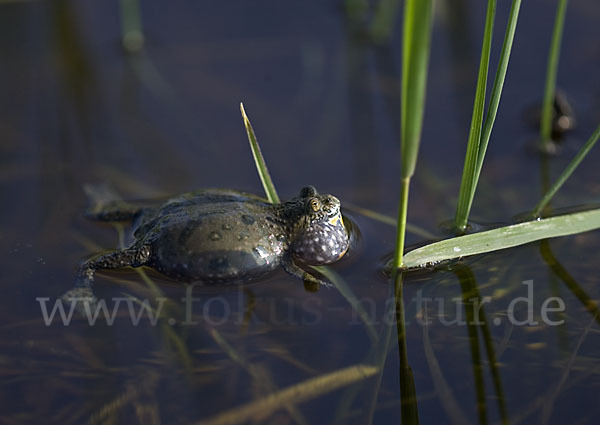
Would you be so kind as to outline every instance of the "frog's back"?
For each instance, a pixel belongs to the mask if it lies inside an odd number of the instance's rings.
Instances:
[[[202,191],[198,194],[187,194],[171,200],[163,206],[152,220],[145,224],[146,229],[138,234],[140,239],[150,244],[151,262],[154,268],[167,275],[182,280],[212,282],[228,282],[244,280],[261,275],[277,267],[287,246],[285,234],[273,215],[273,207],[257,197],[247,197],[235,191],[222,191],[216,192]]]
[[[196,191],[185,193],[170,199],[163,205],[163,209],[171,205],[180,205],[184,204],[189,205],[199,205],[225,203],[235,202],[238,203],[254,203],[264,205],[269,205],[264,198],[262,198],[254,194],[238,191],[226,189],[201,189]]]
[[[157,231],[157,223],[168,221],[179,220],[183,222],[192,219],[196,216],[218,213],[219,209],[225,211],[236,204],[253,204],[257,206],[266,208],[270,205],[263,199],[253,194],[227,189],[203,189],[186,193],[171,198],[165,199],[160,203],[144,210],[142,214],[134,221],[134,236],[138,239],[146,237],[149,233],[153,233]]]

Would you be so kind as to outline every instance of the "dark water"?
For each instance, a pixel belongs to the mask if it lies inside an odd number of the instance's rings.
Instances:
[[[143,51],[132,55],[120,48],[119,2],[0,2],[0,101],[2,292],[0,316],[0,424],[196,423],[225,413],[245,424],[399,423],[403,413],[417,411],[419,423],[596,424],[600,408],[599,277],[600,234],[593,232],[529,245],[472,259],[449,269],[408,274],[404,280],[405,343],[398,343],[396,323],[388,316],[392,286],[380,270],[383,259],[393,250],[394,228],[351,211],[363,237],[352,254],[331,268],[364,308],[363,319],[336,287],[309,293],[301,283],[281,272],[241,290],[191,287],[186,305],[186,288],[147,272],[155,287],[134,271],[99,274],[95,293],[111,308],[120,303],[112,326],[101,317],[93,327],[77,315],[64,327],[58,315],[46,326],[41,306],[51,310],[57,297],[72,285],[77,264],[93,253],[119,246],[118,232],[111,226],[86,222],[81,214],[87,202],[82,185],[107,183],[126,198],[146,198],[206,187],[225,187],[261,193],[239,112],[239,102],[244,101],[281,197],[293,196],[308,183],[349,203],[394,216],[399,186],[399,92],[400,39],[398,27],[389,45],[376,47],[361,40],[344,16],[339,2],[143,2],[142,20],[146,41]],[[555,4],[531,0],[523,4],[503,98],[473,210],[473,218],[483,223],[504,223],[537,204],[545,176],[555,177],[600,121],[600,61],[599,4],[591,0],[569,3],[558,80],[577,112],[578,128],[565,137],[562,154],[543,162],[525,147],[536,137],[524,114],[542,96],[547,52]],[[453,217],[469,124],[485,10],[477,1],[437,2],[427,106],[420,162],[412,187],[409,221],[442,238],[438,224]],[[591,153],[555,200],[554,207],[565,207],[598,202],[597,151]],[[140,305],[129,297],[162,309],[161,319],[153,326],[146,315],[134,326],[127,306],[138,313]],[[499,3],[493,58],[499,51],[508,4]],[[424,243],[427,238],[410,233],[408,244]],[[382,377],[370,374],[384,359]],[[264,398],[271,393],[281,397],[269,405]]]

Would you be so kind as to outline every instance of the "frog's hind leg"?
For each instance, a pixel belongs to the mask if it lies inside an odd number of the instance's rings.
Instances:
[[[86,218],[93,220],[110,222],[127,221],[132,221],[150,208],[147,206],[137,205],[137,204],[119,200],[113,200],[115,201],[102,202],[98,202],[86,210],[85,214]]]
[[[86,261],[80,266],[75,287],[70,290],[61,297],[69,301],[73,299],[95,303],[95,297],[92,291],[92,286],[95,274],[97,270],[110,269],[115,269],[125,267],[138,267],[147,263],[150,257],[150,250],[146,245],[139,247],[134,247],[123,250],[109,252]]]
[[[114,189],[105,184],[85,184],[84,189],[88,199],[89,206],[85,213],[86,217],[93,220],[110,222],[125,221],[132,221],[144,212],[151,209],[154,205],[149,202],[137,201],[130,202],[124,201]]]

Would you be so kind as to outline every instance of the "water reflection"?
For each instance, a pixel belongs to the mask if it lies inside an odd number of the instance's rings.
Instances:
[[[507,424],[508,420],[501,379],[494,346],[485,311],[484,302],[479,292],[478,285],[474,274],[469,266],[460,266],[454,271],[460,282],[462,291],[463,304],[465,308],[467,326],[471,348],[472,365],[477,397],[476,403],[478,410],[480,424],[487,424],[488,420],[485,390],[483,375],[483,366],[480,353],[479,330],[480,330],[487,356],[488,363],[492,376],[501,419],[503,424]]]

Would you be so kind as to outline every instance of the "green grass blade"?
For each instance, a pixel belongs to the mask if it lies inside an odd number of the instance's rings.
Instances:
[[[393,265],[394,269],[400,268],[403,264],[403,259],[405,239],[407,219],[408,201],[410,182],[410,178],[403,178],[401,184],[400,200],[398,214],[398,222],[396,236],[395,250],[393,260]]]
[[[403,50],[401,101],[402,161],[402,178],[409,178],[414,174],[420,141],[425,105],[427,70],[430,50],[432,7],[432,0],[407,0],[405,4]]]
[[[544,208],[556,193],[562,186],[593,147],[600,137],[600,124],[592,135],[580,149],[574,158],[567,166],[561,175],[557,179],[553,185],[546,193],[534,209],[533,214],[536,218],[539,216]]]
[[[429,61],[433,5],[431,0],[406,0],[404,12],[402,60],[401,115],[401,126],[402,178],[394,260],[394,268],[401,267],[404,248],[410,179],[414,172],[416,165],[421,135],[425,105],[425,99],[428,61]]]
[[[496,0],[488,0],[486,19],[477,85],[466,155],[464,165],[457,207],[455,222],[458,229],[463,230],[466,228],[475,186],[475,172],[477,165],[479,154],[485,99],[487,81],[492,37],[496,6]]]
[[[475,170],[473,190],[471,194],[470,204],[472,205],[475,192],[478,182],[491,133],[497,113],[508,66],[511,51],[520,9],[521,0],[513,0],[511,8],[506,31],[499,62],[491,94],[490,103],[486,116],[483,128],[479,149],[476,170]]]
[[[422,267],[447,260],[495,251],[525,244],[543,239],[570,235],[590,231],[600,228],[600,209],[564,215],[538,220],[526,222],[478,233],[453,238],[433,243],[407,253],[404,257],[404,268],[415,268]]]
[[[274,204],[280,203],[280,200],[271,178],[259,145],[251,124],[246,114],[243,103],[240,103],[240,108],[252,152],[256,167],[268,200]]]
[[[555,93],[556,80],[560,49],[568,0],[559,0],[555,20],[550,49],[547,67],[545,87],[540,126],[540,136],[542,145],[545,145],[551,139],[554,97]]]

